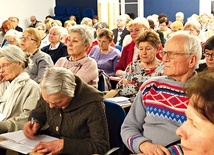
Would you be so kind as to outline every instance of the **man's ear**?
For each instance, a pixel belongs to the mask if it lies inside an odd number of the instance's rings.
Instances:
[[[196,55],[191,55],[193,56],[190,56],[189,64],[189,68],[191,68],[195,67],[196,63],[197,57]]]

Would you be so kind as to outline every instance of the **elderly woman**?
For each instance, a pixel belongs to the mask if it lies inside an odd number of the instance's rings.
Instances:
[[[7,31],[4,37],[5,37],[5,38],[8,43],[9,44],[13,45],[20,46],[20,39],[22,35],[22,32],[20,32],[16,30],[11,29]]]
[[[98,33],[99,33],[101,29],[105,28],[109,29],[109,27],[107,23],[105,22],[101,22],[97,23],[95,27],[96,30],[95,35],[96,37],[93,41],[90,47],[87,52],[88,55],[90,53],[92,48],[97,45],[98,45],[98,40],[97,39]],[[110,43],[110,46],[115,47],[115,45],[113,41]]]
[[[46,26],[44,23],[40,22],[38,23],[37,23],[35,27],[39,32],[41,36],[42,39],[41,42],[40,48],[44,48],[42,47],[49,45],[50,43],[48,39],[48,35],[46,31],[47,31]]]
[[[135,44],[136,38],[144,31],[149,29],[149,24],[147,19],[143,18],[137,18],[131,21],[130,21],[127,27],[130,32],[130,35],[132,39],[131,43],[130,43],[124,47],[123,46],[122,53],[121,57],[115,69],[116,75],[116,76],[121,77],[125,74],[125,70],[127,66],[129,63],[138,59],[139,50],[137,48]]]
[[[68,41],[67,44],[67,48],[69,56],[61,58],[56,62],[55,66],[63,67],[68,69],[81,78],[82,80],[91,85],[97,87],[98,81],[98,72],[97,65],[95,60],[89,57],[88,57],[86,53],[93,39],[93,33],[87,26],[83,25],[74,25],[69,31]]]
[[[201,32],[200,28],[200,24],[197,20],[191,19],[187,21],[184,26],[184,30],[189,31],[190,34],[197,37],[200,42],[202,43],[206,41],[206,38],[204,32]]]
[[[203,49],[203,51],[204,49],[203,54],[205,58],[205,63],[201,63],[199,66],[199,69],[196,71],[209,70],[214,71],[214,36],[210,37],[205,43]]]
[[[40,97],[40,89],[37,83],[31,79],[29,75],[23,70],[28,67],[30,60],[22,50],[18,47],[14,45],[9,45],[0,49],[0,77],[1,81],[0,86],[0,103],[1,101],[0,108],[0,133],[10,132],[22,129],[25,122],[26,123],[29,116],[31,110],[35,108],[37,101]]]
[[[115,72],[114,71],[118,62],[120,58],[121,54],[119,50],[115,48],[110,46],[110,43],[113,42],[113,36],[114,36],[112,31],[108,29],[104,28],[100,30],[100,31],[98,34],[98,46],[94,46],[91,51],[89,55],[92,58],[96,60],[98,67],[99,70],[103,70],[109,76],[115,76]]]
[[[29,66],[26,70],[26,72],[28,72],[31,78],[32,79],[37,82],[39,83],[44,73],[46,67],[49,67],[54,65],[50,55],[47,54],[43,52],[39,49],[41,42],[41,36],[38,30],[35,28],[29,27],[31,28],[27,28],[23,33],[21,40],[20,46],[21,48],[24,52],[32,55],[33,65],[30,69]]]
[[[146,31],[140,35],[136,40],[136,45],[140,52],[139,53],[140,60],[137,60],[129,64],[126,69],[122,79],[118,82],[117,87],[119,95],[131,97],[132,102],[134,100],[133,99],[137,93],[140,87],[143,83],[145,81],[151,77],[154,76],[159,76],[163,74],[163,64],[158,61],[158,59],[156,59],[156,55],[158,51],[160,44],[161,44],[160,39],[158,35],[155,31]]]
[[[109,147],[109,142],[107,122],[106,116],[103,107],[103,97],[101,92],[85,83],[77,76],[68,70],[64,68],[60,67],[52,67],[54,68],[47,69],[42,80],[41,84],[42,98],[38,101],[38,105],[32,112],[32,117],[34,117],[35,123],[32,124],[31,121],[27,122],[24,127],[24,133],[27,137],[31,138],[35,138],[37,133],[39,133],[40,129],[47,123],[49,127],[47,130],[47,133],[60,139],[49,142],[41,142],[35,146],[33,151],[36,152],[52,154],[69,154],[82,155],[103,154],[108,151]]]
[[[189,104],[186,111],[187,121],[182,124],[176,131],[177,135],[181,138],[181,144],[183,151],[185,155],[213,155],[214,153],[214,117],[214,99],[213,95],[214,81],[214,77],[213,73],[210,73],[206,72],[208,73],[197,74],[194,80],[190,81],[188,84],[186,89],[187,95],[190,99]]]
[[[1,30],[2,31],[0,35],[0,39],[1,47],[2,47],[8,44],[8,43],[4,37],[4,36],[8,30],[12,29],[16,29],[15,28],[13,24],[10,20],[6,20],[2,23]]]
[[[67,50],[67,46],[63,43],[61,42],[63,38],[64,34],[64,28],[60,26],[54,26],[50,29],[48,37],[50,42],[50,44],[41,48],[42,51],[50,55],[54,63],[55,64],[58,59],[62,57],[68,56]]]

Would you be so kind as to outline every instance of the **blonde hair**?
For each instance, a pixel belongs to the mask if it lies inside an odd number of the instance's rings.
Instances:
[[[135,19],[130,21],[127,25],[127,29],[130,30],[130,27],[133,25],[140,25],[138,26],[143,27],[147,29],[148,30],[150,28],[148,20],[145,18],[138,17],[136,18]]]

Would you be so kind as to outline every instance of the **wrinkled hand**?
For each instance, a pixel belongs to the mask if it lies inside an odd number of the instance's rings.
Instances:
[[[24,124],[24,126],[23,131],[26,137],[31,138],[35,138],[38,130],[40,127],[41,126],[37,123],[35,122],[32,124],[29,120],[28,122]]]
[[[132,82],[132,81],[125,79],[123,79],[121,83],[121,84],[125,85],[133,83]]]
[[[62,139],[58,140],[54,140],[50,142],[41,142],[37,144],[33,150],[33,152],[45,153],[47,155],[56,155],[60,153],[61,153],[62,149],[63,149],[64,141],[65,140]]]
[[[148,155],[171,155],[170,151],[168,149],[161,145],[154,144],[150,142],[145,142],[141,144],[140,147],[141,152],[143,152],[143,154]]]

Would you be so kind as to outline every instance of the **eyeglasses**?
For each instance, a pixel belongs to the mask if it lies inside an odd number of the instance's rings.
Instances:
[[[173,59],[175,55],[190,55],[193,53],[181,53],[174,51],[160,51],[159,54],[162,58],[165,54],[166,54],[169,59]]]
[[[27,37],[22,36],[20,39],[22,40],[31,41],[38,41],[35,39],[33,39],[27,36]]]
[[[0,70],[3,69],[5,69],[9,67],[12,63],[2,63],[4,64],[0,65]]]
[[[212,58],[214,58],[214,53],[209,54],[211,53],[205,53],[203,54],[205,57],[209,57],[210,56]]]

